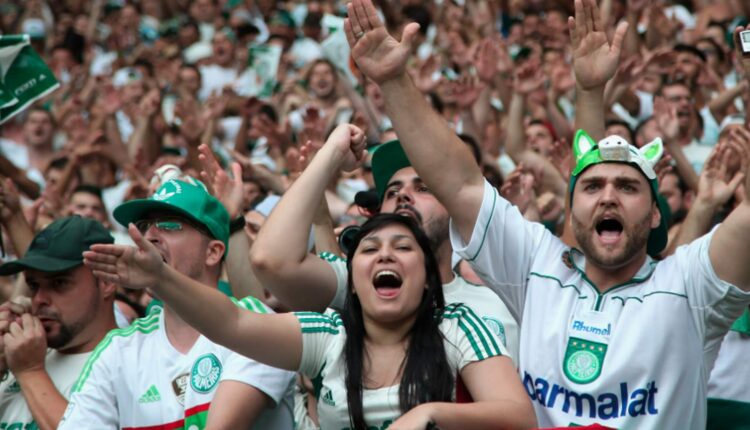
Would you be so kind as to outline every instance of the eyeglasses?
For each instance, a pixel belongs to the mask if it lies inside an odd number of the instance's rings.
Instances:
[[[169,217],[163,217],[139,220],[134,223],[136,227],[141,234],[145,234],[153,225],[158,230],[165,232],[171,232],[182,231],[185,225],[188,225],[205,234],[209,234],[206,229],[189,222],[182,218],[171,216]]]

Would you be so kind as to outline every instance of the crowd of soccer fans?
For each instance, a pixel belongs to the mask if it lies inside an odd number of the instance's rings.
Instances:
[[[750,426],[750,147],[750,2],[743,0],[29,0],[0,2],[0,36],[24,34],[59,82],[59,88],[0,125],[0,373],[0,429],[109,428],[400,429],[553,428],[582,425],[629,429],[741,429]]]

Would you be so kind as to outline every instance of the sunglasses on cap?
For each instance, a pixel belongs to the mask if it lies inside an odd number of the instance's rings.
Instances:
[[[175,232],[184,230],[185,225],[190,226],[204,234],[210,236],[210,233],[203,227],[190,222],[183,218],[174,216],[168,216],[164,217],[138,220],[134,224],[140,233],[144,234],[153,226],[158,230],[164,232]]]

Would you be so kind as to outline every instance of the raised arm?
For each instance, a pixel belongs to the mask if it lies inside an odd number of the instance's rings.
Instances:
[[[743,200],[730,214],[714,234],[709,249],[709,255],[715,271],[719,278],[735,285],[745,291],[750,291],[750,265],[747,264],[747,260],[750,255],[750,175],[746,174],[744,185]],[[737,48],[738,58],[742,59],[742,63],[745,74],[744,79],[750,79],[750,58],[743,57],[738,46]],[[744,28],[739,26],[735,31],[736,38],[741,30],[750,30],[750,25]]]
[[[211,340],[256,361],[275,367],[288,370],[295,370],[299,367],[302,351],[302,338],[299,324],[294,314],[265,314],[255,313],[235,305],[223,294],[216,289],[202,284],[186,276],[164,263],[156,248],[132,224],[128,227],[130,235],[137,247],[99,244],[92,246],[90,251],[84,252],[84,262],[98,278],[113,282],[122,287],[137,289],[149,289],[184,320]]]
[[[429,105],[406,72],[406,65],[418,27],[414,22],[404,28],[401,43],[389,35],[370,0],[355,0],[348,5],[348,17],[345,21],[344,27],[353,57],[361,71],[380,86],[385,101],[386,111],[410,161],[423,180],[440,201],[444,204],[464,239],[469,240],[483,198],[484,180],[481,171],[467,148],[443,119]]]
[[[301,175],[291,186],[270,215],[261,229],[251,251],[251,261],[254,272],[266,288],[292,309],[321,311],[331,304],[336,292],[337,282],[335,271],[325,262],[307,251],[310,228],[327,185],[343,166],[354,166],[355,152],[360,160],[363,156],[364,136],[361,130],[351,125],[346,124],[337,127]]]
[[[575,18],[569,17],[568,26],[572,43],[574,68],[576,80],[576,109],[575,128],[586,130],[591,137],[598,141],[604,137],[605,112],[604,107],[604,89],[606,84],[614,75],[617,69],[624,39],[629,24],[623,22],[618,25],[611,42],[609,41],[598,10],[595,0],[575,0]]]

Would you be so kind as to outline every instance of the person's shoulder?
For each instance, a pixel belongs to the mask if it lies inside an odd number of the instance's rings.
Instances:
[[[94,351],[100,351],[107,348],[113,344],[123,344],[138,341],[138,339],[156,332],[160,325],[161,308],[155,308],[151,313],[144,317],[136,319],[128,327],[118,328],[109,331],[102,341],[98,345]]]
[[[453,303],[446,305],[442,313],[442,319],[440,323],[440,329],[446,337],[447,340],[455,345],[463,344],[462,339],[469,340],[467,344],[477,357],[481,359],[497,355],[502,355],[502,350],[491,330],[486,325],[478,315],[471,308],[462,303]]]
[[[300,324],[302,333],[324,333],[336,335],[343,334],[344,332],[343,321],[339,313],[332,309],[327,309],[325,313],[309,312],[294,312],[294,315],[297,317]]]

